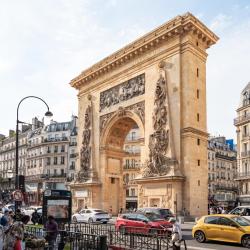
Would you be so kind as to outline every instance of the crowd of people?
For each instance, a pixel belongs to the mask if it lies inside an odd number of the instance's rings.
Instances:
[[[226,214],[228,211],[223,207],[217,206],[219,207],[214,206],[210,206],[209,210],[209,214]]]
[[[3,244],[0,244],[0,249],[7,250],[24,250],[25,248],[24,238],[25,230],[25,225],[30,222],[30,216],[22,214],[20,209],[17,209],[15,215],[12,210],[5,209],[3,212],[3,215],[0,220],[0,229],[1,233],[0,242]],[[48,220],[45,226],[46,234],[45,238],[48,243],[49,247],[48,249],[53,250],[56,243],[56,239],[58,234],[58,225],[53,216],[48,216]],[[35,211],[32,215],[31,220],[34,224],[37,223],[37,216]]]
[[[22,215],[21,210],[17,208],[16,214],[13,213],[13,211],[5,209],[4,211],[4,215],[1,217],[0,222],[2,233],[2,240],[3,250],[20,250],[24,249],[23,245],[24,233],[24,229],[25,231],[24,225],[28,223],[30,219],[31,218],[27,215]]]

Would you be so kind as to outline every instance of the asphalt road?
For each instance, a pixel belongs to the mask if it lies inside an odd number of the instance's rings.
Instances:
[[[243,248],[241,245],[228,243],[222,242],[216,242],[212,241],[204,243],[199,243],[195,240],[192,237],[192,233],[191,233],[193,225],[195,225],[192,223],[185,223],[187,224],[182,224],[181,227],[183,232],[183,236],[186,242],[187,248],[189,250],[242,250],[247,248]],[[115,222],[115,217],[111,222],[110,224],[114,224]],[[182,249],[184,249],[184,246],[182,246]]]

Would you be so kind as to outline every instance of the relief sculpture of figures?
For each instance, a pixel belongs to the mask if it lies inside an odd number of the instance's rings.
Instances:
[[[109,89],[103,92],[101,92],[100,97],[100,112],[106,108],[110,107],[111,106],[133,98],[133,97],[141,95],[145,93],[145,76],[146,75],[142,74],[140,75],[135,77],[129,80]]]
[[[89,179],[90,172],[91,158],[91,128],[92,124],[91,123],[92,109],[90,105],[89,105],[86,110],[85,112],[84,121],[84,129],[82,135],[82,146],[80,152],[80,170],[78,174],[77,179],[80,183]]]
[[[153,117],[153,122],[154,132],[150,135],[149,140],[149,159],[146,163],[145,167],[142,169],[142,173],[143,177],[155,176],[159,176],[166,175],[169,171],[169,167],[171,164],[171,159],[166,156],[169,144],[169,131],[166,127],[168,120],[168,116],[166,102],[166,96],[167,86],[164,78],[161,74],[158,81],[157,81],[155,93],[154,105],[155,105]]]

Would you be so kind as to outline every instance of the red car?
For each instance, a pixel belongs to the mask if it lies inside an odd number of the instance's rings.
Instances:
[[[166,234],[171,231],[172,225],[171,223],[155,215],[146,216],[142,214],[136,213],[130,213],[126,214],[123,214],[118,217],[115,224],[116,230],[123,234],[130,233],[137,233],[148,234],[157,235]]]

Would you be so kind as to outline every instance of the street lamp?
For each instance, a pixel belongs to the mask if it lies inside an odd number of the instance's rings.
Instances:
[[[24,123],[20,121],[19,120],[19,109],[20,105],[25,99],[32,98],[38,99],[40,100],[46,105],[47,109],[46,113],[45,114],[46,117],[52,117],[53,115],[49,108],[48,104],[41,98],[36,96],[27,96],[22,99],[21,100],[18,104],[17,109],[16,127],[16,154],[15,159],[16,163],[15,176],[15,189],[18,190],[19,190],[19,176],[18,171],[19,157],[18,159],[19,153],[18,155],[19,147],[19,142],[18,144],[19,138],[19,123]],[[15,211],[17,210],[18,206],[18,202],[15,201]]]
[[[11,179],[12,179],[14,175],[13,171],[9,169],[6,174],[9,182],[9,189],[11,186]]]

